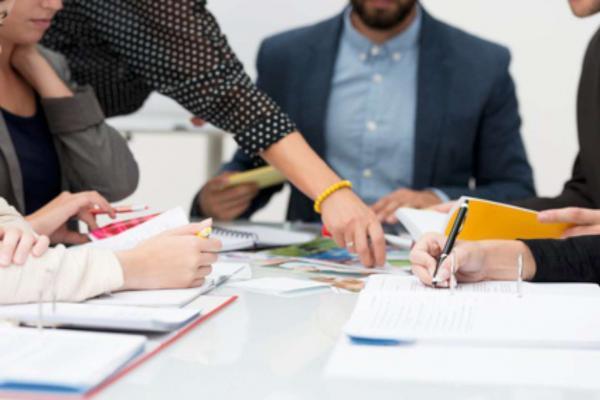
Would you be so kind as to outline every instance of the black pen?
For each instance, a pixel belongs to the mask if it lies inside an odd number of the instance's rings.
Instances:
[[[468,200],[465,200],[461,205],[459,209],[458,214],[454,222],[451,230],[441,255],[436,265],[433,275],[432,281],[434,286],[438,283],[437,278],[437,274],[439,269],[441,265],[448,256],[451,253],[457,237],[462,229],[468,210]]]

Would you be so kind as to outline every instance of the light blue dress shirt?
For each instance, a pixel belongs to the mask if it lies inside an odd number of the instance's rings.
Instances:
[[[421,27],[421,10],[417,9],[417,16],[407,30],[380,45],[373,43],[355,29],[351,21],[351,9],[347,8],[345,15],[343,31],[333,77],[325,128],[326,156],[327,161],[343,179],[348,179],[353,183],[355,192],[368,204],[372,204],[384,196],[400,188],[411,187],[413,176],[414,148],[416,117],[418,62],[419,54],[419,38]]]

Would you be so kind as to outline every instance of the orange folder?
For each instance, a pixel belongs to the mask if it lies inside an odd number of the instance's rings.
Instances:
[[[458,239],[463,240],[504,240],[527,239],[557,239],[572,225],[563,223],[555,224],[539,223],[536,211],[491,201],[468,197],[462,197],[458,202],[459,206],[465,200],[469,201],[468,213]],[[458,213],[458,207],[452,212],[444,233],[448,236]]]

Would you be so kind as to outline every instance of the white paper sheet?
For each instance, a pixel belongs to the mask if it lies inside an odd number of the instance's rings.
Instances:
[[[416,292],[433,292],[446,291],[443,289],[436,289],[423,285],[415,276],[387,275],[374,275],[369,277],[364,290],[369,291]],[[600,288],[597,284],[583,283],[537,283],[523,282],[523,294],[544,294],[559,295],[582,296],[600,296]],[[488,293],[517,295],[517,285],[516,281],[485,281],[487,282],[469,283],[460,283],[455,290],[458,292],[477,293]]]
[[[600,348],[600,319],[593,310],[600,310],[600,298],[570,296],[567,302],[565,296],[553,295],[526,295],[522,297],[485,293],[487,294],[436,292],[410,292],[402,293],[365,291],[360,294],[358,303],[344,331],[351,337],[372,339],[444,343],[468,343],[474,345],[486,344],[545,347],[573,347]]]
[[[28,383],[34,385],[58,385],[83,390],[97,385],[143,349],[146,340],[144,336],[53,330],[39,330],[22,328],[5,328],[0,330],[0,385],[11,383]]]
[[[395,214],[399,221],[406,229],[414,240],[420,239],[425,233],[431,232],[444,233],[448,219],[448,214],[434,211],[414,209],[410,208],[399,208]]]
[[[331,286],[327,284],[306,280],[281,277],[267,277],[265,278],[253,279],[251,280],[229,284],[229,286],[256,292],[275,295],[285,295],[296,294],[309,291],[328,288]]]
[[[230,282],[249,279],[253,276],[249,264],[243,263],[220,262],[213,265],[213,270],[210,275],[206,278],[206,283],[202,286],[198,288],[155,290],[148,290],[117,292],[101,296],[87,301],[86,303],[92,304],[113,305],[146,306],[144,307],[182,307],[188,304],[201,295],[207,292],[210,287],[212,282],[223,276],[230,276],[235,273]]]

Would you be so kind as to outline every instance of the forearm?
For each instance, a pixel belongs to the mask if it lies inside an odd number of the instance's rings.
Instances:
[[[294,132],[272,145],[265,151],[261,155],[267,162],[281,171],[290,181],[295,186],[307,196],[313,200],[326,190],[330,186],[335,183],[340,181],[340,177],[318,156],[305,140],[300,133]]]
[[[600,236],[585,236],[561,240],[528,240],[524,242],[529,248],[538,266],[533,280],[540,282],[591,282],[600,283]]]
[[[33,231],[38,233],[23,216],[19,214],[17,210],[13,207],[8,204],[4,198],[0,198],[0,227],[13,227],[18,228],[24,231],[29,232]]]
[[[0,269],[0,304],[10,304],[35,302],[41,299],[48,302],[54,298],[58,301],[81,301],[109,291],[121,289],[124,283],[122,270],[119,262],[112,252],[103,250],[91,249],[68,249],[61,246],[49,250],[40,258],[30,257],[25,265]]]
[[[484,255],[483,262],[484,280],[516,280],[518,276],[517,264],[519,255],[523,255],[523,274],[522,276],[524,280],[532,280],[536,273],[537,265],[532,253],[524,242],[516,241],[481,241],[476,245],[481,246]]]
[[[48,62],[40,53],[36,52],[27,57],[23,57],[19,60],[18,65],[19,71],[41,97],[51,99],[56,98],[73,97],[73,92],[60,78]]]

